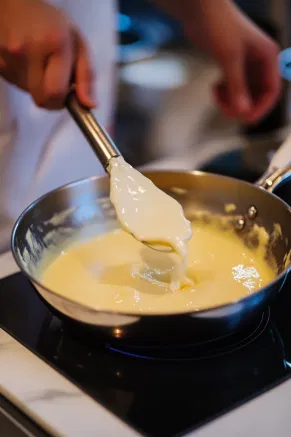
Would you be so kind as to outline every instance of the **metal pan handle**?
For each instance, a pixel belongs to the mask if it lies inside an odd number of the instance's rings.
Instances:
[[[257,181],[256,185],[260,186],[270,192],[274,191],[275,188],[285,180],[291,176],[291,135],[289,134],[288,136],[280,147],[275,153],[268,168],[261,178]]]
[[[288,136],[280,147],[275,153],[267,170],[259,180],[256,184],[261,187],[271,192],[280,184],[285,180],[291,176],[291,133]],[[291,47],[282,51],[279,55],[279,66],[281,77],[286,80],[290,82],[291,80]]]

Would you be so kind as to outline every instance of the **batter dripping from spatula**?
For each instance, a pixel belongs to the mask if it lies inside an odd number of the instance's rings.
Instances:
[[[181,262],[173,272],[172,281],[172,287],[177,288],[179,282],[183,276],[186,267],[188,250],[187,245],[192,235],[191,223],[185,218],[183,210],[180,204],[174,199],[155,186],[151,181],[131,166],[120,156],[110,160],[108,170],[110,174],[110,199],[115,208],[118,219],[123,229],[134,236],[138,240],[161,251],[167,251],[167,248],[179,255],[181,258]]]

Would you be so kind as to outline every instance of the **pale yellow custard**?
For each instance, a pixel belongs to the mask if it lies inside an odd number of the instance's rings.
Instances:
[[[112,311],[135,314],[159,314],[184,312],[208,308],[235,301],[252,293],[272,281],[276,274],[262,256],[246,247],[234,232],[220,230],[217,226],[196,222],[192,229],[193,235],[188,245],[187,280],[179,290],[173,291],[170,286],[171,273],[180,259],[176,254],[163,254],[148,248],[123,230],[117,230],[95,238],[87,242],[70,246],[64,251],[42,271],[39,278],[45,286],[63,296],[98,310]]]

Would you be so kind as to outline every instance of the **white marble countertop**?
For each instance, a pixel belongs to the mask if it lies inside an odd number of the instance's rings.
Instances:
[[[87,437],[99,435],[103,437],[129,437],[140,436],[138,434],[75,386],[47,364],[37,357],[0,328],[0,392],[52,435],[58,437]],[[184,437],[239,437],[264,435],[264,437],[273,437],[277,435],[281,437],[289,437],[291,426],[290,406],[291,392],[291,379],[238,408],[212,421],[207,425],[189,434]],[[4,277],[18,270],[10,253],[0,256],[0,277]]]
[[[3,395],[54,436],[78,437],[82,436],[91,437],[98,435],[111,437],[124,436],[134,437],[138,435],[121,421],[101,406],[44,362],[10,336],[4,330],[0,329],[0,391]],[[17,267],[10,253],[0,256],[0,277],[4,277],[18,271]]]

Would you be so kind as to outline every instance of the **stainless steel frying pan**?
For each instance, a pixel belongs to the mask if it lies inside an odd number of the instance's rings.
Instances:
[[[214,213],[225,214],[225,204],[233,203],[237,206],[236,217],[233,222],[242,238],[254,224],[262,225],[270,234],[275,224],[279,224],[282,231],[282,238],[278,238],[267,250],[274,256],[279,267],[277,278],[267,286],[243,299],[222,306],[210,308],[206,310],[173,315],[145,315],[109,313],[92,309],[56,294],[42,285],[37,278],[38,267],[47,251],[56,252],[72,232],[94,229],[95,233],[104,232],[117,226],[113,208],[109,200],[109,178],[105,176],[87,179],[67,185],[48,194],[36,201],[24,211],[16,223],[12,235],[12,249],[15,260],[22,271],[31,281],[42,298],[57,314],[73,326],[97,333],[122,341],[142,343],[173,342],[186,343],[198,339],[213,338],[229,334],[252,321],[262,313],[270,301],[280,290],[288,272],[289,266],[285,267],[286,255],[291,250],[291,211],[288,205],[271,193],[274,189],[291,175],[291,166],[286,164],[291,152],[291,139],[289,138],[276,154],[264,177],[255,185],[230,178],[199,172],[175,172],[165,171],[147,172],[146,175],[159,187],[174,197],[183,205],[185,212],[202,209]],[[57,244],[55,239],[57,233]]]

